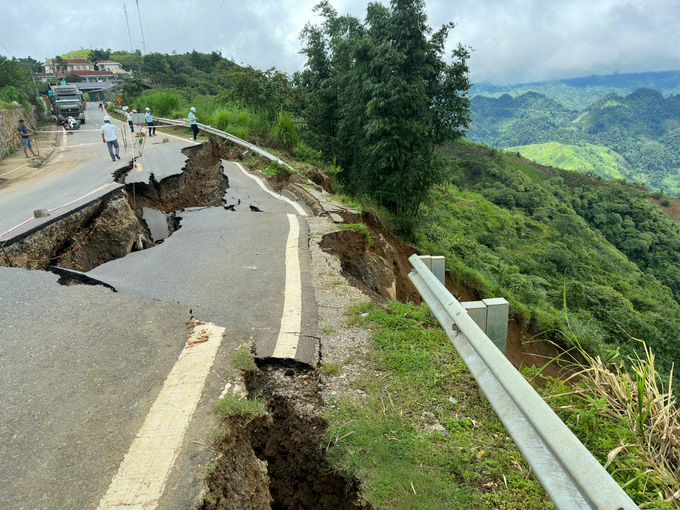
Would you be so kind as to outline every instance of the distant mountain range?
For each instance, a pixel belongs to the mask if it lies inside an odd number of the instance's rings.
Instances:
[[[557,83],[562,83],[563,90],[572,92],[581,88],[589,95],[596,87],[601,93],[584,108],[572,108],[546,93],[531,90],[514,96],[508,92],[496,98],[478,94],[471,98],[473,124],[467,137],[474,141],[498,147],[509,148],[538,163],[594,174],[606,178],[620,178],[648,184],[653,188],[680,194],[680,72],[669,72],[595,77],[539,84],[555,93]],[[612,91],[608,84],[622,90],[646,80],[656,88],[640,88],[621,94]],[[674,86],[678,88],[678,95],[667,94]]]
[[[515,97],[530,91],[536,92],[558,101],[567,108],[581,110],[607,93],[615,93],[624,97],[639,88],[654,88],[666,96],[680,94],[680,71],[663,71],[659,72],[631,73],[606,75],[597,75],[586,77],[534,83],[499,86],[486,83],[474,84],[470,92],[471,96],[499,97],[505,93]]]

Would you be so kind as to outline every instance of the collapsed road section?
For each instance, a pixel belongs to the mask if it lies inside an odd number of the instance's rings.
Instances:
[[[220,157],[220,149],[216,141],[187,149],[183,151],[188,158],[186,165],[178,175],[169,176],[158,182],[151,176],[150,183],[131,183],[110,192],[3,242],[0,265],[45,270],[51,265],[86,272],[106,262],[124,257],[130,253],[152,247],[179,228],[180,223],[175,211],[189,207],[222,205],[224,194],[229,185],[228,178],[224,175]],[[123,182],[127,174],[134,169],[130,165],[113,173],[116,179]]]

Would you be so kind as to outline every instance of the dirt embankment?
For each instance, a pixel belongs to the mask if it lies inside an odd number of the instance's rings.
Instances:
[[[181,173],[156,181],[152,176],[149,184],[143,183],[126,184],[126,190],[129,196],[133,197],[133,205],[139,213],[143,207],[148,207],[167,213],[171,213],[185,208],[202,206],[207,207],[224,205],[223,197],[229,186],[228,178],[224,174],[221,162],[222,150],[215,139],[211,139],[207,143],[183,149],[183,153],[188,157],[186,165]],[[131,170],[131,166],[115,173],[115,180],[123,185],[126,175]]]
[[[265,399],[269,414],[248,421],[243,415],[233,414],[225,422],[229,430],[215,446],[219,454],[215,460],[215,468],[206,479],[206,495],[197,507],[203,510],[252,510],[275,509],[358,510],[371,508],[359,503],[357,493],[359,484],[357,480],[348,480],[331,470],[320,446],[327,425],[321,414],[323,406],[319,390],[319,372],[312,367],[292,360],[258,359],[258,370],[247,372],[245,378],[248,397]]]

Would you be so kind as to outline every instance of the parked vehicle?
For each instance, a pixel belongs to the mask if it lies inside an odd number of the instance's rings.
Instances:
[[[59,123],[67,122],[69,116],[79,120],[81,124],[85,124],[85,114],[86,104],[82,92],[74,85],[66,85],[64,86],[51,86],[52,94],[52,110]]]
[[[68,119],[61,121],[60,124],[68,133],[66,134],[73,134],[72,131],[79,130],[81,125],[81,121],[69,115]]]

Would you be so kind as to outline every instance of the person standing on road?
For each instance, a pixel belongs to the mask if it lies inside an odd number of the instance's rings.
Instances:
[[[27,150],[28,149],[34,157],[38,157],[35,153],[32,148],[32,144],[30,140],[30,135],[36,133],[31,129],[26,127],[24,119],[19,119],[19,125],[18,130],[20,133],[22,140],[23,150],[26,158],[29,158]]]
[[[197,142],[197,137],[199,130],[197,123],[198,119],[195,114],[196,111],[194,107],[190,107],[190,112],[188,116],[188,120],[189,120],[191,128],[193,132],[193,140]]]
[[[118,128],[110,122],[110,118],[106,115],[103,120],[104,120],[104,124],[101,129],[102,137],[102,141],[107,144],[108,150],[113,162],[120,158],[119,153],[119,144],[116,136],[114,131]],[[115,158],[113,149],[115,146]]]
[[[150,112],[150,108],[146,107],[145,119],[149,128],[149,136],[155,136],[155,127],[153,119],[153,117]]]
[[[130,110],[128,109],[126,112],[126,119],[130,128],[132,134],[133,132],[134,134],[134,126],[132,118],[132,114]]]

